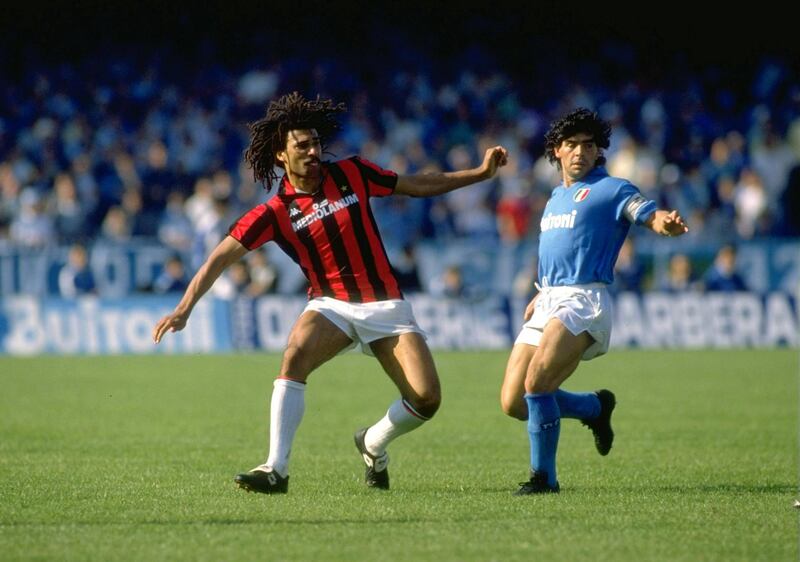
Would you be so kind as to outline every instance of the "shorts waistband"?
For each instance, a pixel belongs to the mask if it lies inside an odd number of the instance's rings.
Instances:
[[[580,284],[571,285],[553,286],[539,286],[537,282],[536,286],[539,291],[568,290],[590,290],[606,288],[609,286],[605,283],[597,282],[596,283]]]

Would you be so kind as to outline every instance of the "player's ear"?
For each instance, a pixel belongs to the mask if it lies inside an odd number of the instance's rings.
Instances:
[[[286,150],[282,150],[277,152],[275,156],[277,160],[284,164],[286,163]]]

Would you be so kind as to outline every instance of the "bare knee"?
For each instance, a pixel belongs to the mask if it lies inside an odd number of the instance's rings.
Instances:
[[[508,415],[510,417],[524,421],[528,419],[528,410],[527,405],[522,397],[523,396],[511,397],[503,395],[501,398],[501,408],[504,414]]]
[[[441,404],[441,392],[439,388],[427,390],[413,397],[407,397],[406,400],[414,409],[420,415],[428,419],[432,418],[438,410]]]
[[[514,419],[527,420],[528,416],[527,404],[524,399],[525,389],[525,379],[537,348],[526,344],[515,344],[509,358],[500,392],[500,403],[502,412]]]
[[[315,366],[309,360],[310,354],[300,345],[289,342],[283,354],[280,372],[280,377],[287,377],[296,380],[305,380],[308,376]]]
[[[506,381],[501,389],[500,400],[502,411],[507,415],[514,418],[522,420],[527,420],[528,416],[528,412],[527,405],[523,397],[524,391],[522,385],[510,384]]]

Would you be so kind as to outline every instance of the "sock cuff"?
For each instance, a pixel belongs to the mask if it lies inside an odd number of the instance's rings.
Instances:
[[[554,393],[547,393],[535,394],[527,393],[523,396],[528,404],[529,415],[528,420],[528,425],[529,431],[538,432],[553,429],[559,426],[560,412],[556,398]]]
[[[403,399],[401,401],[406,411],[415,417],[423,421],[427,421],[431,418],[426,417],[421,414],[415,409],[411,405],[407,400]]]
[[[290,388],[298,390],[305,391],[306,387],[306,382],[299,381],[286,377],[278,377],[274,382],[274,388],[283,387]]]
[[[524,396],[525,399],[531,398],[535,399],[542,398],[550,396],[555,396],[555,393],[525,393]]]

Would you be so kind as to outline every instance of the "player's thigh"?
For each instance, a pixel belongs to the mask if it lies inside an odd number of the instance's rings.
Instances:
[[[537,348],[538,347],[523,343],[517,343],[513,347],[508,360],[501,389],[501,408],[507,415],[521,419],[527,419],[528,415],[527,405],[524,399],[526,375]]]
[[[576,335],[572,334],[558,318],[552,318],[545,327],[539,345],[531,363],[525,383],[526,392],[553,392],[572,374],[577,367],[583,354],[594,341],[588,332],[582,332]]]
[[[370,347],[386,372],[406,399],[410,401],[414,406],[424,409],[436,409],[441,399],[441,387],[433,358],[425,340],[420,333],[408,332],[399,335],[376,340],[370,343]]]
[[[305,380],[311,372],[352,344],[352,340],[340,329],[323,315],[315,311],[305,311],[298,319],[291,332],[283,356],[280,375],[297,380]]]

